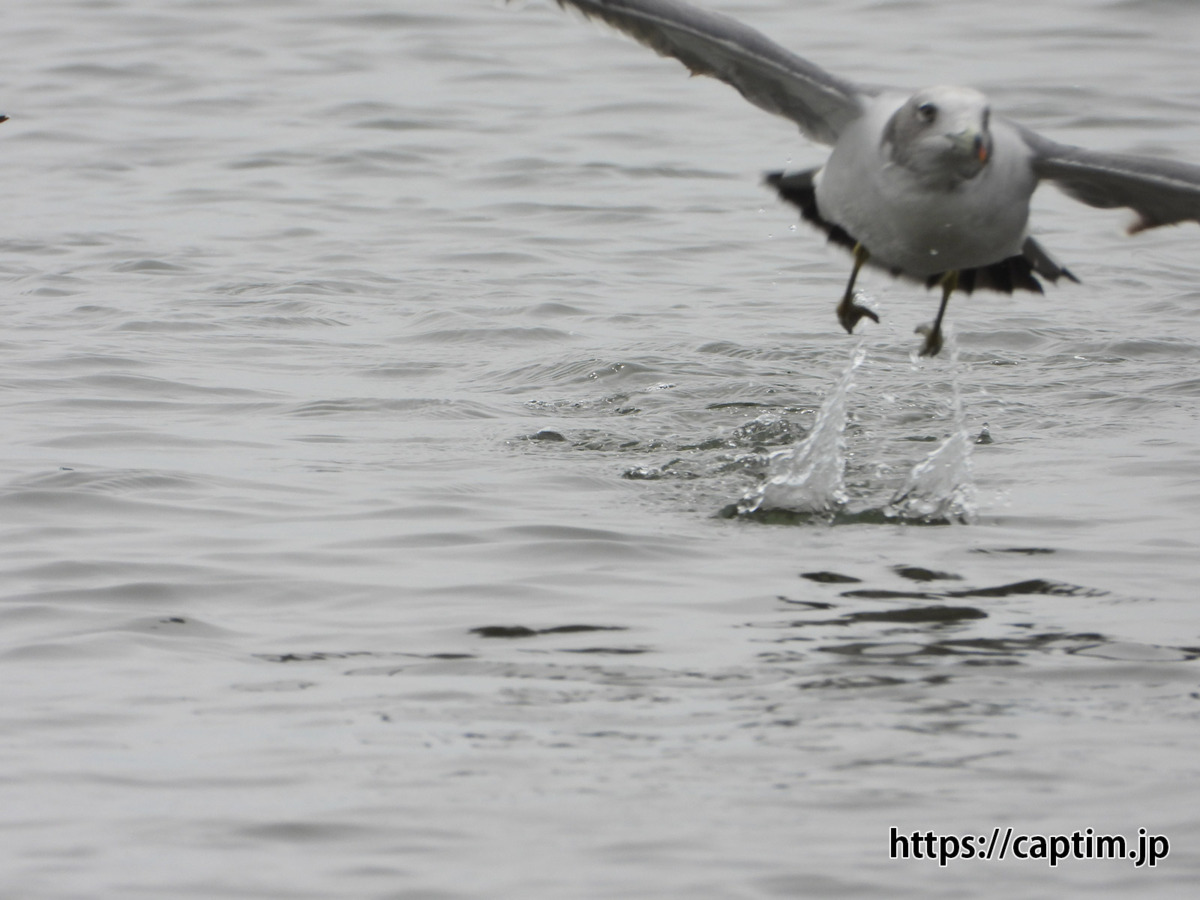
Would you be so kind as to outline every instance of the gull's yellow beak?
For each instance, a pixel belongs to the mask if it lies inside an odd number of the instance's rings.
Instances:
[[[964,156],[968,155],[981,165],[986,164],[990,158],[991,148],[991,142],[990,137],[986,131],[968,128],[961,131],[947,136]]]

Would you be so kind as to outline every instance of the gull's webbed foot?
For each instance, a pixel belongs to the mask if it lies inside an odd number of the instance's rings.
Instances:
[[[879,319],[878,315],[870,309],[855,302],[855,292],[854,288],[858,273],[869,259],[871,253],[859,242],[853,249],[854,264],[843,297],[837,307],[837,316],[839,321],[848,333],[853,333],[854,328],[861,319],[866,317],[878,323]]]
[[[927,324],[916,327],[915,332],[925,336],[925,341],[919,353],[920,357],[933,357],[939,354],[943,346],[943,338],[940,323]]]
[[[837,307],[837,316],[840,323],[848,333],[852,333],[858,322],[863,318],[868,318],[876,323],[880,321],[879,316],[872,310],[860,304],[856,303],[851,295],[846,295]]]
[[[943,294],[935,320],[931,323],[922,325],[917,328],[916,333],[925,335],[925,342],[919,354],[922,357],[932,357],[938,355],[943,346],[942,324],[950,297],[959,284],[959,272],[951,271],[944,274],[940,280]]]

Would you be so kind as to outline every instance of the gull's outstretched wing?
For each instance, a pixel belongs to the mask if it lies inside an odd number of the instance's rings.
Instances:
[[[694,74],[713,76],[735,87],[751,104],[794,121],[808,138],[826,144],[834,143],[844,126],[862,113],[862,96],[877,93],[874,89],[861,87],[838,78],[782,48],[762,34],[726,16],[696,8],[677,0],[556,0],[561,7],[571,6],[624,32],[660,54],[678,59]]]
[[[1105,208],[1127,207],[1137,212],[1138,218],[1129,229],[1130,233],[1191,220],[1200,222],[1200,166],[1174,161],[1131,155],[1105,153],[1057,143],[1023,127],[1017,126],[1022,138],[1032,152],[1030,164],[1038,179],[1050,181],[1073,198],[1094,207]]]

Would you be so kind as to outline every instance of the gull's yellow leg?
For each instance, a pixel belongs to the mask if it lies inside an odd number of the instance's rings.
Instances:
[[[935,319],[932,325],[923,325],[916,328],[917,333],[924,334],[926,339],[920,352],[920,356],[936,356],[943,347],[942,326],[943,320],[951,294],[957,289],[959,281],[959,274],[957,270],[948,272],[942,276],[940,283],[943,292],[941,302]]]
[[[855,326],[861,318],[867,317],[874,321],[879,322],[878,316],[868,308],[854,302],[854,288],[859,271],[869,259],[871,253],[860,243],[856,243],[853,251],[854,263],[844,295],[837,307],[837,316],[839,321],[848,333],[852,333]]]

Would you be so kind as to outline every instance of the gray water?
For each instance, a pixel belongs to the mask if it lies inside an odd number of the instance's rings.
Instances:
[[[1200,715],[1200,232],[1193,225],[1124,237],[1127,212],[1089,210],[1047,189],[1037,195],[1033,232],[1083,280],[1037,295],[956,297],[950,315],[958,359],[912,360],[937,296],[871,272],[862,281],[884,322],[862,326],[864,358],[844,399],[847,516],[722,518],[761,481],[771,454],[802,442],[861,341],[839,332],[833,311],[850,264],[759,186],[762,171],[820,163],[823,151],[733,93],[550,5],[434,0],[41,0],[6,4],[0,19],[0,155],[6,217],[0,240],[0,623],[0,896],[7,898],[659,898],[1192,896],[1200,870],[1196,745]],[[975,84],[1004,112],[1062,141],[1200,162],[1200,7],[1185,0],[813,0],[720,0],[719,6],[840,74],[869,82]],[[903,832],[1166,835],[1171,854],[1152,869],[1128,861],[890,860],[889,827]],[[874,515],[959,428],[970,434],[971,522]]]

